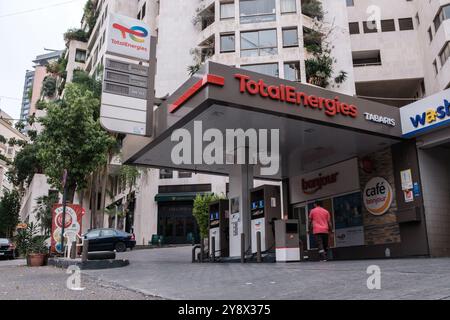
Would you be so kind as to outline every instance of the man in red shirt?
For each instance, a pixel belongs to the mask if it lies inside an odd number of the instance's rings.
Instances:
[[[322,207],[322,203],[318,201],[314,204],[315,208],[310,212],[309,217],[309,227],[310,231],[314,234],[319,250],[319,254],[321,255],[322,261],[327,261],[327,254],[329,239],[329,235],[332,231],[331,216],[327,210]]]

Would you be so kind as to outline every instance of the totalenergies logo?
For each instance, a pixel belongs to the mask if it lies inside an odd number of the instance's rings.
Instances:
[[[410,117],[410,119],[414,128],[418,128],[419,126],[423,126],[430,125],[440,120],[450,117],[450,102],[444,98],[444,104],[436,108],[429,109],[422,113],[417,115],[414,117]]]
[[[113,28],[118,30],[121,32],[123,39],[126,39],[126,35],[128,34],[130,38],[134,41],[138,43],[145,43],[145,38],[149,35],[148,30],[142,27],[138,26],[134,26],[130,28],[128,28],[120,24],[116,23],[113,23]]]

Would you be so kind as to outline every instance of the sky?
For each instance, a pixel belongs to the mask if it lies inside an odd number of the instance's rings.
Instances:
[[[26,70],[33,70],[32,60],[38,55],[47,53],[44,48],[61,50],[65,48],[63,37],[64,32],[70,28],[78,28],[82,17],[85,0],[0,0],[0,109],[11,115],[14,119],[19,119]]]

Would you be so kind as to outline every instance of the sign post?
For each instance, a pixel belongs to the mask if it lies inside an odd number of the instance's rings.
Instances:
[[[156,60],[156,38],[151,36],[149,26],[139,20],[115,14],[110,14],[108,19],[106,59],[105,63],[103,85],[101,115],[101,124],[107,130],[112,132],[149,137],[153,135],[153,110],[155,98],[154,92]]]

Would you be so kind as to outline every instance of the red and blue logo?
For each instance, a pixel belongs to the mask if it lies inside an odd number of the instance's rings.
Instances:
[[[126,39],[127,33],[131,39],[136,42],[141,43],[145,42],[145,39],[149,34],[148,30],[142,27],[138,26],[134,26],[130,28],[129,28],[117,23],[116,23],[112,25],[114,26],[113,27],[121,32],[123,39]]]

